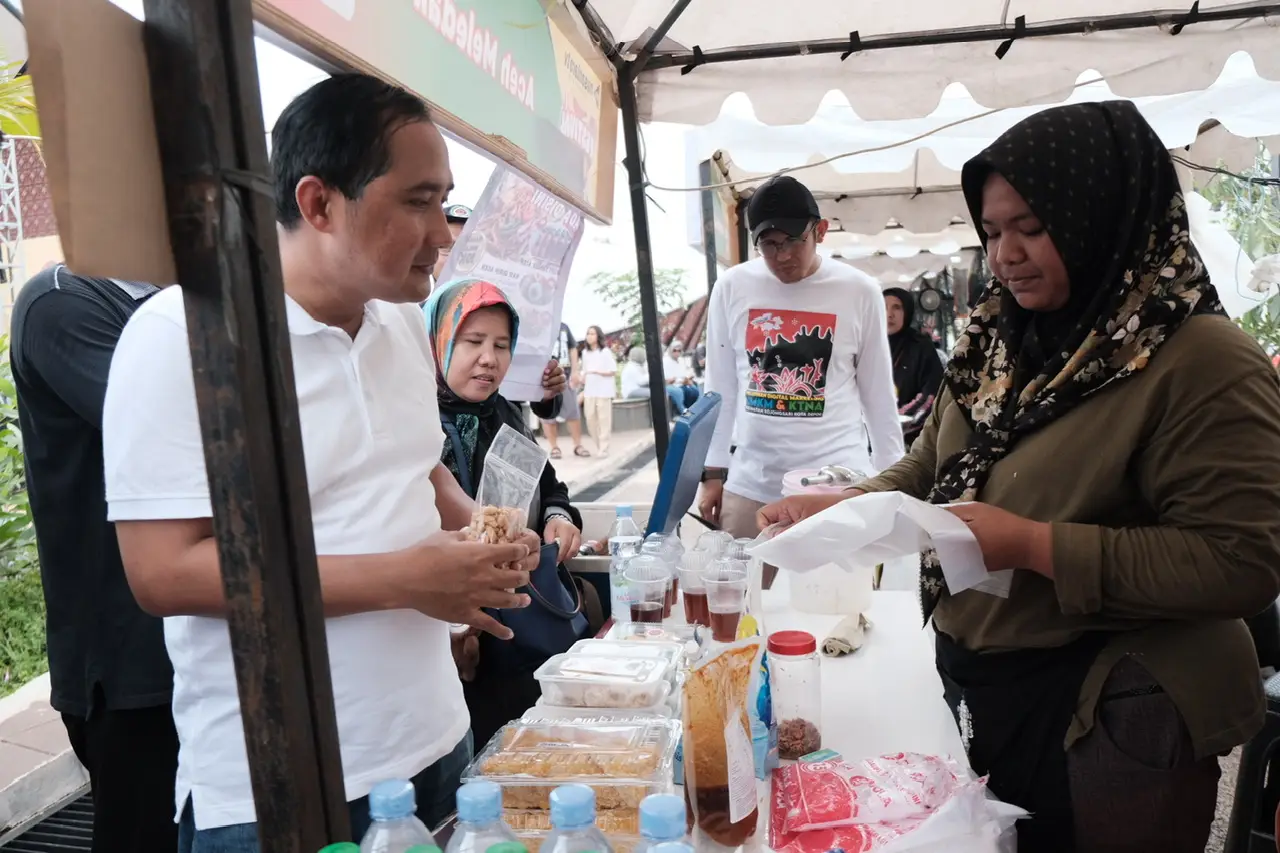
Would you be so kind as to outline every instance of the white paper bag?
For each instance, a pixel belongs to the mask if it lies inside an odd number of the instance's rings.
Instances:
[[[933,547],[937,552],[949,590],[953,593],[974,589],[1004,598],[1008,597],[1012,571],[988,573],[977,541],[965,523],[942,507],[896,492],[872,493],[842,502],[750,548],[752,555],[771,565],[797,572],[811,571],[830,563],[852,571],[853,567],[879,564]]]

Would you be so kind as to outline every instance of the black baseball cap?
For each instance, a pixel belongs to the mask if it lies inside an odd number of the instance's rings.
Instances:
[[[473,213],[472,209],[462,204],[450,204],[445,206],[444,210],[447,221],[451,223],[465,223]]]
[[[753,243],[766,231],[775,229],[780,230],[792,237],[799,237],[813,220],[822,219],[816,200],[808,188],[789,175],[782,175],[770,179],[760,186],[749,199],[747,207],[747,216]]]

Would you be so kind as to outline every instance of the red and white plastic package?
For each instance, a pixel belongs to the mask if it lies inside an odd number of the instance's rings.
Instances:
[[[860,824],[871,824],[925,817],[949,799],[959,786],[971,779],[950,759],[911,753],[900,753],[850,763],[838,756],[810,763],[801,762],[779,769],[779,778],[788,807],[784,826],[789,833]]]
[[[798,773],[801,763],[774,770],[769,828],[771,849],[777,853],[825,853],[837,849],[847,853],[1017,853],[1015,822],[1028,813],[995,799],[986,788],[985,779],[976,779],[948,759],[907,754],[850,764],[836,756],[807,766],[839,764],[842,771],[819,767],[816,773]],[[823,828],[797,829],[801,820],[825,820]],[[861,806],[862,822],[855,823],[849,818],[855,798]],[[873,798],[860,789],[877,786],[880,792]],[[861,778],[846,771],[855,766],[865,771]],[[883,816],[879,821],[869,821],[873,812]],[[856,799],[849,788],[859,790]]]

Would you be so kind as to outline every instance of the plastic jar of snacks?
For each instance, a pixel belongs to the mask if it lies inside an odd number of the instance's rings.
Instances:
[[[821,748],[821,712],[822,698],[820,674],[820,661],[814,636],[804,631],[779,631],[769,635],[767,646],[774,721],[777,725],[779,758],[797,759]]]

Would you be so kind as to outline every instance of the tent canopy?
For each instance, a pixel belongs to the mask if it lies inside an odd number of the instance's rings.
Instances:
[[[1068,97],[1082,70],[1099,70],[1117,95],[1133,97],[1201,90],[1214,83],[1231,53],[1242,50],[1252,54],[1262,77],[1280,80],[1280,52],[1274,49],[1280,25],[1280,4],[1202,0],[1161,7],[1148,0],[903,0],[878,3],[819,0],[786,8],[768,0],[735,0],[733,4],[685,0],[577,0],[584,12],[597,16],[625,52],[639,52],[680,9],[639,78],[639,119],[702,124],[715,120],[730,93],[745,92],[759,119],[767,124],[802,124],[814,116],[824,95],[833,90],[842,92],[860,117],[873,120],[920,117],[934,111],[949,84],[960,81],[979,103],[992,108],[1058,102]]]
[[[959,191],[961,166],[1007,129],[1046,106],[1027,106],[991,112],[960,89],[949,90],[936,112],[924,118],[895,121],[869,121],[859,118],[838,95],[827,97],[813,120],[800,127],[772,127],[759,122],[740,95],[729,100],[721,117],[709,126],[691,129],[686,135],[689,176],[696,175],[696,162],[714,155],[724,180],[733,181],[739,194],[748,195],[756,180],[787,167],[823,163],[794,173],[818,195],[825,216],[847,231],[875,234],[892,220],[913,231],[936,231],[969,214]],[[1260,137],[1274,150],[1280,140],[1280,84],[1259,76],[1249,55],[1239,52],[1230,58],[1219,78],[1207,90],[1133,99],[1166,145],[1191,162],[1212,167],[1222,163],[1235,172],[1253,165]],[[1081,75],[1087,82],[1073,90],[1065,104],[1114,99],[1117,94],[1088,70]],[[1211,176],[1199,171],[1190,176],[1199,187]]]

